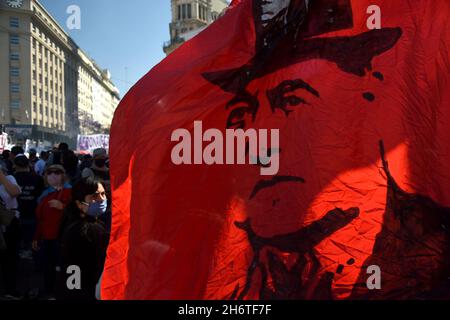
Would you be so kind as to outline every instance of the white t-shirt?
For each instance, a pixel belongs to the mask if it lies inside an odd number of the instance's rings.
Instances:
[[[2,183],[0,186],[0,197],[2,200],[4,204],[7,209],[15,209],[16,211],[16,217],[19,218],[20,214],[18,210],[18,203],[17,198],[12,198],[6,190],[4,185]],[[12,175],[5,176],[11,183],[15,185],[20,189],[20,188],[16,180]]]

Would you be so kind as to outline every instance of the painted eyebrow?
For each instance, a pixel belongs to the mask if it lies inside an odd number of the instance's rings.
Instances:
[[[267,180],[262,180],[258,181],[254,187],[250,196],[249,199],[250,200],[256,196],[256,194],[263,190],[267,188],[270,188],[278,184],[282,183],[291,182],[302,183],[306,183],[305,179],[302,178],[297,176],[275,176],[271,178],[273,179]]]

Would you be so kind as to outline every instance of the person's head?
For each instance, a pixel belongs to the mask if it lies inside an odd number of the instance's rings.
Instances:
[[[106,162],[107,158],[107,151],[103,148],[99,148],[94,150],[93,155],[94,163],[96,167],[101,168],[105,167]]]
[[[20,146],[15,146],[11,149],[10,156],[11,161],[14,161],[14,159],[17,155],[22,154],[24,154],[24,149]]]
[[[15,171],[30,171],[29,160],[25,155],[21,154],[20,154],[15,157],[13,162]]]
[[[67,143],[63,142],[61,142],[58,147],[58,150],[64,152],[64,151],[68,151],[69,149],[69,147]]]
[[[54,151],[52,151],[52,156],[51,160],[52,162],[50,163],[55,164],[62,164],[61,159],[62,158],[61,155],[62,152],[58,150]]]
[[[4,150],[2,153],[2,159],[5,160],[9,159],[10,157],[10,150]]]
[[[41,151],[40,154],[40,159],[41,159],[45,161],[47,161],[49,156],[49,153],[46,151]]]
[[[65,170],[63,166],[58,164],[56,165],[51,165],[46,168],[45,172],[44,179],[47,185],[57,189],[63,186],[65,182]]]
[[[75,184],[72,189],[72,205],[76,206],[81,217],[89,216],[95,218],[99,217],[106,212],[107,203],[107,199],[105,189],[103,185],[99,179],[95,177],[88,177],[83,179],[82,179]]]
[[[31,159],[35,159],[37,157],[37,153],[36,149],[30,149],[29,152],[29,158]]]
[[[62,154],[61,161],[64,167],[67,172],[76,170],[76,169],[78,165],[78,158],[72,150],[67,150],[69,151],[62,152]]]

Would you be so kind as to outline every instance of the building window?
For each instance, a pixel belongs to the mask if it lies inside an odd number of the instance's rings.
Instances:
[[[15,35],[11,34],[10,37],[10,44],[13,45],[19,45],[19,35]]]
[[[45,107],[45,115],[48,116],[48,107]]]
[[[40,114],[42,115],[43,113],[43,108],[42,104],[40,104],[39,109]]]
[[[39,97],[42,99],[43,98],[42,89],[39,89]]]
[[[34,66],[36,63],[36,56],[37,55],[33,54],[32,59]]]
[[[9,24],[11,28],[19,28],[19,18],[17,17],[10,17]]]
[[[36,80],[37,76],[36,75],[36,70],[33,70],[33,80]]]
[[[17,67],[10,67],[10,76],[13,77],[18,77],[19,75],[19,68]]]
[[[10,103],[11,108],[15,109],[19,109],[20,107],[20,101],[18,100],[12,100]]]
[[[201,20],[206,21],[207,21],[207,7],[203,5],[199,5],[199,16]]]
[[[18,84],[11,84],[10,87],[10,92],[13,93],[19,93],[20,91],[20,85]]]
[[[37,93],[37,89],[36,86],[33,86],[33,94],[35,97]]]
[[[33,112],[35,112],[36,114],[37,110],[37,103],[35,102],[33,102]]]
[[[190,4],[182,4],[178,6],[178,20],[191,19],[192,17],[192,5]]]
[[[10,56],[10,60],[13,61],[19,61],[19,54],[17,53],[11,53]]]

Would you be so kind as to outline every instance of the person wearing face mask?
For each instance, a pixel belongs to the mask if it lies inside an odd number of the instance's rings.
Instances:
[[[82,172],[82,178],[90,177],[95,176],[103,181],[108,181],[110,180],[109,175],[109,170],[107,166],[106,167],[107,155],[107,151],[103,148],[99,148],[94,150],[93,155],[93,162],[90,168],[85,168]]]
[[[44,281],[45,293],[49,298],[53,297],[56,278],[56,270],[58,259],[59,249],[57,239],[60,226],[63,217],[64,209],[69,202],[71,197],[71,185],[65,182],[66,180],[64,167],[60,165],[51,165],[46,169],[44,179],[48,187],[43,193],[38,200],[38,206],[36,210],[36,229],[32,246],[33,250],[37,251],[42,250],[42,254],[44,273]]]
[[[101,181],[105,188],[108,200],[107,210],[106,214],[102,216],[103,221],[105,224],[108,230],[110,230],[111,222],[111,204],[110,200],[111,198],[110,177],[109,170],[107,166],[107,151],[103,148],[99,148],[94,150],[93,155],[93,162],[90,168],[84,168],[81,174],[82,178],[91,177],[97,177]]]
[[[107,199],[105,189],[103,185],[99,179],[95,177],[89,177],[81,180],[75,184],[72,190],[72,198],[65,210],[63,221],[61,225],[59,237],[61,248],[61,272],[58,278],[58,282],[56,296],[56,300],[95,300],[95,289],[103,270],[103,267],[106,256],[106,251],[109,240],[109,234],[101,218],[105,214],[107,207]],[[68,289],[66,284],[68,279],[71,275],[64,272],[68,267],[74,265],[79,266],[81,273],[81,289],[77,290],[72,290]]]

